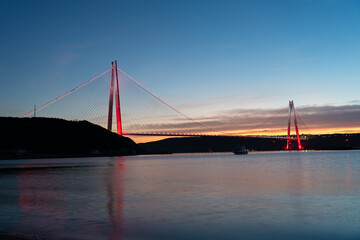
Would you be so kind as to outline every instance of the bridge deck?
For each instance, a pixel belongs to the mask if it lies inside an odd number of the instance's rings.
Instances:
[[[176,137],[180,136],[185,137],[192,137],[196,136],[201,137],[201,136],[216,137],[237,137],[252,138],[271,139],[279,139],[286,140],[297,141],[297,138],[290,138],[278,136],[256,136],[238,135],[232,134],[234,135],[224,135],[218,134],[220,135],[202,134],[190,134],[186,133],[182,134],[176,133],[177,134],[167,133],[124,133],[121,135],[134,136],[172,136]],[[304,138],[300,138],[301,141],[307,140],[309,139]]]

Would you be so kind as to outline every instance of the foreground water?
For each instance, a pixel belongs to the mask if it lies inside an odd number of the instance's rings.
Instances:
[[[10,231],[33,235],[51,240],[62,239],[261,239],[360,239],[360,151],[328,151],[326,152],[287,152],[253,153],[246,155],[220,154],[197,154],[146,156],[56,159],[0,161],[0,231]]]

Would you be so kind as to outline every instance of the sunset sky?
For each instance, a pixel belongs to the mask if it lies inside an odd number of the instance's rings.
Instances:
[[[298,119],[303,133],[360,133],[360,1],[324,0],[238,1],[177,1],[173,0],[129,1],[39,1],[1,0],[0,5],[0,116],[20,116],[32,110],[34,105],[41,105],[108,69],[112,60],[117,59],[120,68],[184,113],[215,128],[240,132],[260,124],[276,114],[288,105],[288,100],[294,100],[295,106],[307,124],[309,129]],[[274,119],[266,129],[259,128],[257,134],[282,134],[287,124],[286,114],[281,118]]]

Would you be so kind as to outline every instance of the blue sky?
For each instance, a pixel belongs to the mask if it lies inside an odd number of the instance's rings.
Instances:
[[[244,109],[277,109],[286,106],[289,100],[294,100],[296,106],[305,108],[327,106],[360,106],[360,1],[317,0],[309,1],[293,0],[271,1],[177,1],[173,0],[161,1],[156,0],[148,1],[35,1],[0,0],[0,116],[18,116],[32,109],[34,104],[40,105],[109,68],[111,60],[117,59],[119,67],[185,113],[196,117],[217,115],[221,110]]]

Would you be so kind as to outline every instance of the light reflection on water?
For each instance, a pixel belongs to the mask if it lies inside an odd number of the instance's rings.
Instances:
[[[113,240],[128,239],[360,239],[360,210],[358,206],[360,194],[360,151],[326,151],[324,152],[275,152],[251,153],[247,155],[219,154],[197,154],[88,158],[0,161],[0,204],[1,208],[0,221],[0,231],[11,231],[34,235],[48,239],[109,239]]]

